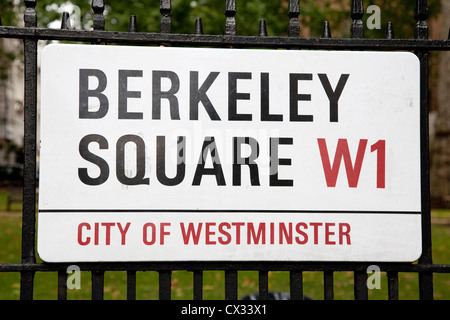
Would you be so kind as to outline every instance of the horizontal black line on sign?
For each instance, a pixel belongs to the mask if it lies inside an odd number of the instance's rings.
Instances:
[[[295,213],[322,213],[345,214],[421,214],[421,211],[365,211],[343,210],[227,210],[215,209],[211,210],[179,209],[160,209],[158,210],[154,209],[41,209],[38,213],[111,213]]]

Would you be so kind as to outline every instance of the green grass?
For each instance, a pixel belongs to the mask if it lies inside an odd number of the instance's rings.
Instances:
[[[0,214],[0,263],[20,263],[21,247],[21,215],[17,212]],[[450,247],[450,225],[437,224],[432,226],[433,256],[433,264],[450,264],[450,251],[446,248]],[[203,299],[221,300],[225,298],[224,271],[203,271]],[[57,272],[37,272],[35,276],[34,299],[57,299]],[[126,299],[126,272],[105,272],[104,298],[108,300],[115,300]],[[137,272],[137,299],[158,300],[158,286],[159,280],[157,271]],[[172,299],[193,299],[193,273],[188,271],[173,271],[172,276]],[[354,299],[353,288],[353,272],[334,272],[334,296],[336,300],[347,300]],[[0,300],[11,299],[18,299],[20,292],[20,273],[10,273],[0,272]],[[304,294],[312,299],[319,300],[324,299],[323,288],[323,272],[303,272]],[[414,273],[399,273],[399,299],[415,300],[419,298],[418,274]],[[258,271],[238,271],[238,297],[258,292]],[[91,299],[91,272],[81,272],[81,289],[68,290],[68,300]],[[450,274],[434,274],[434,299],[450,299]],[[289,291],[289,272],[269,272],[269,291]],[[382,271],[381,276],[381,288],[369,290],[369,299],[380,300],[387,300],[387,275]],[[450,218],[450,211],[432,211],[432,217]],[[0,212],[3,207],[5,199],[0,192]]]

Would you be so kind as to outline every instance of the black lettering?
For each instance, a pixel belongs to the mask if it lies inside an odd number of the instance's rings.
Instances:
[[[166,157],[165,136],[157,136],[157,178],[163,185],[172,186],[177,185],[183,181],[185,176],[185,150],[186,144],[185,137],[182,136],[178,137],[177,148],[177,170],[176,174],[174,178],[168,178],[165,171],[166,165]]]
[[[193,181],[192,185],[200,185],[203,175],[214,175],[216,179],[217,185],[226,185],[219,156],[217,151],[214,137],[206,137],[203,144],[201,153],[197,167],[195,172]],[[208,154],[210,154],[212,158],[213,168],[205,168],[205,164]]]
[[[153,107],[152,112],[152,119],[157,120],[161,119],[161,100],[165,99],[169,100],[171,120],[180,120],[179,107],[178,100],[175,94],[179,91],[180,83],[179,76],[178,78],[177,74],[171,71],[153,71],[152,78],[153,93],[152,94],[152,103]],[[161,78],[169,78],[171,82],[171,88],[167,91],[162,91],[161,86]]]
[[[127,107],[128,98],[141,98],[141,91],[128,91],[128,77],[143,77],[143,70],[119,70],[119,85],[118,89],[119,93],[118,98],[119,102],[118,109],[118,119],[143,119],[143,114],[140,112],[128,112]]]
[[[203,105],[209,116],[211,120],[221,120],[210,100],[206,93],[219,74],[219,72],[211,72],[199,89],[198,84],[198,71],[191,71],[190,74],[190,120],[198,120],[198,105],[201,101]]]
[[[116,172],[117,178],[122,184],[127,185],[132,185],[149,184],[149,178],[144,178],[145,174],[145,144],[142,138],[136,135],[124,135],[118,139],[116,146]],[[136,173],[134,177],[127,177],[125,170],[125,145],[130,142],[136,144]]]
[[[250,100],[250,93],[237,93],[237,79],[251,79],[252,75],[251,73],[229,72],[228,77],[229,75],[228,82],[228,102],[229,112],[228,119],[231,121],[252,121],[252,114],[237,114],[237,100]]]
[[[313,122],[313,115],[298,115],[298,101],[311,101],[311,94],[298,94],[298,80],[312,80],[312,74],[306,74],[302,73],[300,74],[290,74],[290,121],[297,122],[295,121],[308,122]]]
[[[96,69],[79,69],[79,119],[98,119],[103,117],[107,114],[109,106],[109,102],[107,97],[102,92],[106,89],[107,83],[107,79],[106,75],[103,71]],[[93,97],[98,99],[100,103],[99,109],[95,111],[89,110],[89,97]],[[98,85],[96,89],[89,89],[89,77],[96,77],[98,81]]]
[[[250,172],[250,179],[251,185],[260,185],[259,179],[259,175],[258,166],[255,162],[259,155],[259,145],[256,139],[249,137],[234,137],[233,150],[233,186],[241,186],[241,165],[248,165]],[[251,150],[251,154],[245,158],[241,155],[241,151],[242,144],[246,144],[250,146]]]
[[[82,138],[79,144],[79,152],[82,158],[98,166],[100,170],[99,176],[95,178],[89,176],[87,168],[78,168],[78,174],[79,178],[84,184],[93,186],[102,184],[108,179],[109,175],[109,167],[107,162],[102,158],[96,155],[89,151],[89,145],[91,142],[95,142],[99,145],[99,149],[108,149],[108,141],[103,136],[96,134],[91,134]]]
[[[261,73],[261,121],[283,121],[283,115],[277,114],[270,114],[269,109],[269,73]]]
[[[270,138],[270,186],[293,186],[293,180],[287,179],[282,180],[278,178],[278,170],[280,165],[291,165],[291,159],[285,158],[278,158],[278,148],[280,144],[289,145],[293,145],[293,138]]]
[[[326,74],[318,74],[320,80],[330,102],[330,122],[338,122],[338,101],[340,97],[346,83],[349,77],[349,74],[341,74],[340,78],[336,87],[335,90],[333,90]]]

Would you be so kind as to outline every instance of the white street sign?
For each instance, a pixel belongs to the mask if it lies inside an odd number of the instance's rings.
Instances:
[[[258,261],[415,261],[421,253],[420,127],[419,118],[419,62],[414,54],[402,52],[350,52],[102,46],[57,44],[47,46],[41,55],[41,133],[38,238],[38,251],[42,259],[49,262],[106,261],[191,261],[195,260]]]

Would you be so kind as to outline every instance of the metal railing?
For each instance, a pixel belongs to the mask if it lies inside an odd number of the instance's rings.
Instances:
[[[415,0],[415,39],[394,39],[392,35],[392,25],[388,24],[386,39],[364,39],[363,0],[353,0],[351,8],[351,38],[331,38],[328,22],[324,22],[324,29],[322,38],[301,38],[299,21],[300,5],[298,0],[289,0],[287,27],[288,37],[276,37],[267,35],[264,21],[261,21],[259,34],[255,36],[238,36],[236,25],[236,0],[225,0],[225,11],[226,21],[223,35],[207,35],[202,33],[201,19],[197,19],[193,34],[171,34],[171,0],[160,0],[160,33],[136,32],[136,18],[132,15],[128,32],[105,31],[104,3],[100,0],[92,0],[93,20],[93,31],[68,29],[68,14],[63,14],[61,29],[38,28],[35,8],[37,0],[25,0],[24,27],[0,26],[0,37],[22,39],[24,44],[24,71],[25,105],[24,120],[25,124],[24,141],[25,158],[24,163],[23,209],[22,230],[22,256],[20,264],[0,264],[0,272],[21,272],[20,299],[33,299],[34,277],[36,272],[58,272],[58,299],[67,299],[67,269],[69,264],[36,262],[35,242],[36,228],[36,159],[38,52],[38,40],[76,41],[97,44],[116,43],[134,45],[151,45],[229,47],[307,49],[413,51],[419,57],[421,76],[420,84],[421,128],[422,251],[422,255],[417,264],[403,263],[377,263],[381,271],[386,272],[388,281],[388,299],[399,299],[399,272],[418,272],[419,280],[420,299],[433,299],[433,273],[450,273],[450,265],[437,265],[432,262],[431,238],[428,119],[429,105],[428,89],[429,69],[429,51],[450,51],[450,40],[428,40],[427,11],[427,0]],[[171,272],[178,270],[188,270],[193,272],[193,296],[195,300],[203,298],[203,270],[225,270],[225,299],[238,299],[238,270],[253,270],[259,272],[259,297],[266,300],[269,296],[268,283],[268,271],[288,271],[290,275],[290,299],[303,299],[303,271],[323,271],[324,299],[334,299],[333,281],[334,272],[349,271],[354,272],[354,299],[368,299],[367,268],[372,263],[296,262],[163,262],[125,263],[77,263],[82,271],[90,271],[92,275],[92,299],[102,299],[104,294],[104,271],[127,271],[127,299],[136,299],[136,272],[153,270],[159,272],[159,299],[171,299]]]

